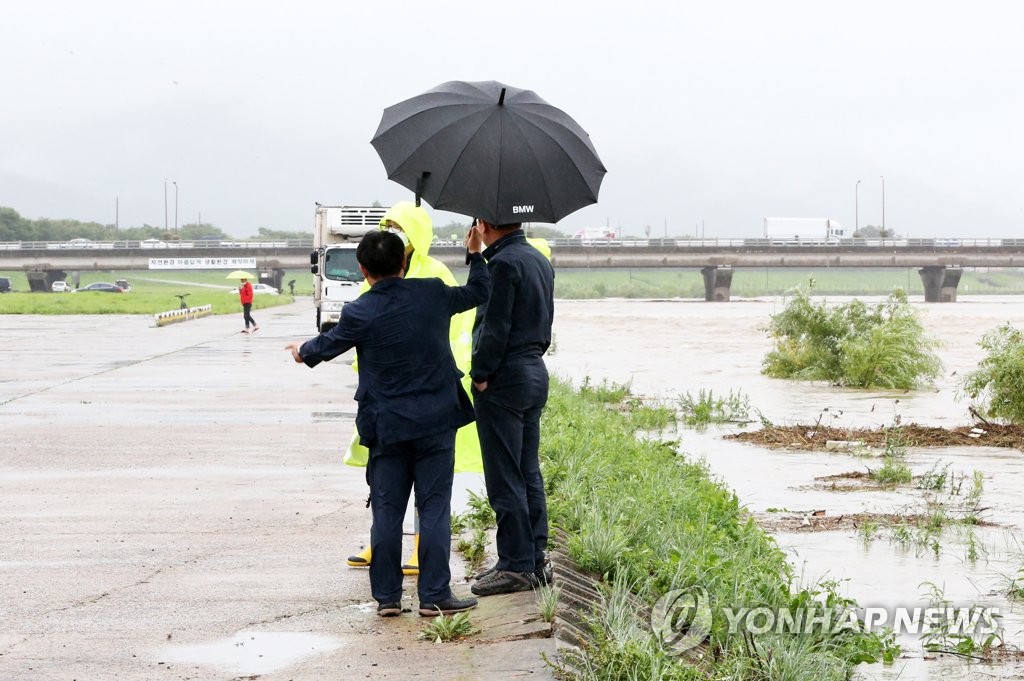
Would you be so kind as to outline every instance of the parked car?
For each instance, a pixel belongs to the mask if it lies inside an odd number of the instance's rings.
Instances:
[[[60,280],[54,282],[51,286],[51,292],[70,292],[74,289],[65,281]]]
[[[12,290],[11,281],[9,277],[0,277],[0,294],[5,293],[10,293]]]
[[[67,242],[63,247],[68,248],[77,248],[81,249],[86,248],[99,248],[99,245],[91,240],[86,238],[75,238]]]
[[[82,288],[77,289],[72,292],[99,292],[120,293],[124,293],[125,289],[114,284],[102,282],[97,282]]]
[[[170,246],[165,242],[158,239],[152,238],[151,239],[147,239],[140,242],[140,248],[167,248]]]
[[[252,284],[254,294],[261,294],[278,295],[279,291],[277,288],[261,283]],[[238,294],[238,287],[229,289],[229,293]]]

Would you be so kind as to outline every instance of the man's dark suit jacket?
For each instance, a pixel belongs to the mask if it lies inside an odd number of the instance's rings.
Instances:
[[[450,349],[449,328],[451,316],[478,306],[487,300],[490,278],[481,254],[473,254],[467,284],[461,287],[450,287],[439,279],[413,279],[391,278],[380,280],[356,300],[346,305],[337,326],[302,344],[298,353],[309,367],[334,358],[353,347],[357,349],[359,382],[355,397],[358,402],[356,424],[363,446],[383,445],[415,439],[462,427],[474,420],[474,409],[460,382],[463,373],[457,368]]]

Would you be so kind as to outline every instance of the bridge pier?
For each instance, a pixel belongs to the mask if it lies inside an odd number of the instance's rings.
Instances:
[[[62,270],[49,269],[47,270],[30,270],[26,272],[26,277],[28,281],[30,290],[34,292],[50,292],[52,284],[57,281],[65,281],[68,273]]]
[[[731,266],[707,266],[700,269],[704,280],[705,292],[705,300],[711,302],[728,302],[730,299],[730,294],[731,282],[733,271]]]
[[[282,292],[282,288],[283,278],[285,274],[285,270],[280,267],[266,266],[258,270],[258,277],[259,283],[270,285]]]
[[[918,270],[925,290],[925,302],[957,302],[957,287],[963,272],[960,267],[932,266],[925,266]]]

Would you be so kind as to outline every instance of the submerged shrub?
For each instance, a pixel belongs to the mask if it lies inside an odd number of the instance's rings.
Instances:
[[[962,391],[975,402],[975,407],[986,416],[1005,420],[1012,423],[1024,423],[1024,391],[1020,390],[1024,382],[1024,333],[1007,323],[984,335],[979,344],[987,353],[977,368],[965,377],[962,384]]]
[[[701,388],[695,397],[689,391],[680,397],[678,402],[683,415],[682,419],[685,424],[701,427],[714,423],[745,422],[749,420],[750,404],[749,397],[741,390],[735,391],[731,389],[726,397],[721,395],[715,396],[711,389],[706,390]]]
[[[824,380],[844,386],[909,389],[931,381],[939,374],[941,363],[934,351],[938,342],[926,336],[916,311],[909,303],[904,292],[896,290],[882,303],[870,308],[858,299],[829,309],[824,302],[812,303],[809,288],[798,288],[784,310],[772,317],[768,330],[776,345],[763,360],[763,372],[768,376],[806,380]]]

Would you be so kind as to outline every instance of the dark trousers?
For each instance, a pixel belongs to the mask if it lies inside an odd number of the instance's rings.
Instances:
[[[548,534],[548,524],[544,484],[539,465],[540,416],[547,399],[548,375],[542,360],[532,364],[504,368],[483,393],[474,389],[474,400],[488,499],[496,514],[497,522],[496,540],[498,557],[497,569],[519,572],[532,572],[544,563]]]
[[[381,604],[401,601],[403,576],[401,569],[402,526],[411,490],[415,487],[415,502],[420,522],[418,595],[421,602],[434,603],[451,597],[449,564],[451,545],[451,496],[453,480],[455,431],[446,432],[395,444],[371,446],[367,474],[370,486],[372,516],[371,539],[372,561],[369,569],[372,596]]]
[[[251,311],[252,303],[244,303],[243,306],[243,317],[246,329],[248,329],[251,323],[254,327],[258,326],[254,320],[251,315]]]

